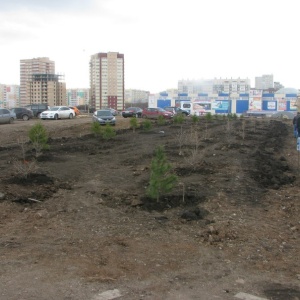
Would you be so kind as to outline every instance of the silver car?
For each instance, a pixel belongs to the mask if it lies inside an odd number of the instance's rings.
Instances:
[[[10,124],[14,122],[16,119],[16,114],[13,112],[7,109],[1,108],[0,109],[0,123],[10,123]]]

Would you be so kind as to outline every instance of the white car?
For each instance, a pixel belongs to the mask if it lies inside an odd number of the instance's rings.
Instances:
[[[74,110],[66,106],[54,106],[47,110],[42,112],[40,115],[40,118],[44,120],[47,119],[54,119],[54,120],[66,118],[73,119],[76,115]]]

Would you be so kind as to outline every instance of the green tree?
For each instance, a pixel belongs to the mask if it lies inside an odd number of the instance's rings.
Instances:
[[[205,117],[206,121],[211,121],[212,119],[212,115],[209,111],[208,113],[206,113]]]
[[[147,119],[142,122],[142,126],[144,131],[150,131],[152,127],[152,124],[150,120]]]
[[[173,118],[173,122],[176,124],[181,124],[183,123],[185,118],[183,114],[176,114]]]
[[[193,124],[197,124],[195,123],[199,122],[199,117],[197,115],[193,114],[192,116],[192,120]]]
[[[103,138],[108,140],[111,139],[116,136],[116,131],[114,129],[110,124],[106,124],[103,130],[102,131],[102,136]]]
[[[172,169],[171,164],[167,162],[167,160],[164,149],[161,145],[156,149],[154,158],[152,159],[151,166],[150,182],[147,190],[147,194],[150,198],[155,199],[159,202],[160,196],[166,193],[171,192],[175,185],[178,179],[176,175],[172,173]]]
[[[46,129],[41,122],[39,122],[34,125],[31,128],[28,133],[28,136],[31,142],[36,153],[36,157],[37,157],[42,153],[42,149],[43,150],[49,149],[48,140],[48,134]]]
[[[136,117],[132,117],[131,119],[130,117],[130,126],[133,130],[134,133],[135,131],[135,130],[138,126],[138,122]]]
[[[160,125],[164,125],[166,122],[165,118],[161,115],[159,115],[158,118],[158,124]]]
[[[92,133],[96,136],[96,137],[101,135],[102,130],[101,126],[99,122],[93,122],[91,128]]]

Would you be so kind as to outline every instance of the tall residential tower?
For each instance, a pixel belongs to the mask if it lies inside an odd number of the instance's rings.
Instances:
[[[39,57],[41,58],[26,59],[20,60],[20,105],[23,106],[30,104],[41,103],[48,103],[49,106],[62,105],[66,105],[66,85],[64,81],[64,75],[55,75],[55,62],[50,60],[48,57]]]
[[[124,84],[124,55],[117,52],[110,52],[106,53],[98,53],[91,56],[90,61],[90,104],[97,109],[109,107],[119,110],[122,110],[124,107],[125,91]]]

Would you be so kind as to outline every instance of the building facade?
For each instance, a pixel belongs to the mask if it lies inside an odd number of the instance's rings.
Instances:
[[[257,89],[266,90],[274,87],[273,77],[272,73],[271,75],[263,75],[260,77],[255,77],[255,89]]]
[[[46,57],[39,57],[41,58],[25,59],[20,60],[20,106],[24,106],[31,103],[30,95],[27,91],[28,85],[27,83],[32,81],[32,76],[35,74],[55,74],[55,62]]]
[[[18,85],[12,85],[0,84],[0,108],[11,108],[15,107],[20,106],[20,86]]]
[[[148,100],[150,92],[148,91],[139,90],[133,89],[127,89],[129,90],[125,90],[125,102],[133,106],[137,103],[143,103],[148,102]]]
[[[243,79],[239,78],[235,79],[213,78],[215,79],[199,80],[182,80],[178,81],[178,93],[183,94],[196,95],[205,93],[210,94],[227,93],[231,93],[248,92],[251,87],[250,83],[250,79]]]
[[[88,105],[89,103],[90,95],[89,91],[91,91],[87,88],[82,88],[84,89],[67,89],[67,105],[69,106]]]
[[[26,81],[26,96],[29,101],[29,104],[47,103],[50,106],[59,106],[67,104],[66,97],[66,84],[62,75],[51,74],[47,73],[42,73],[38,74],[32,74],[31,80]]]
[[[91,56],[90,61],[90,103],[95,109],[99,109],[109,107],[119,110],[122,110],[124,107],[125,97],[124,74],[124,55],[117,52],[109,52],[107,53],[98,53]]]

